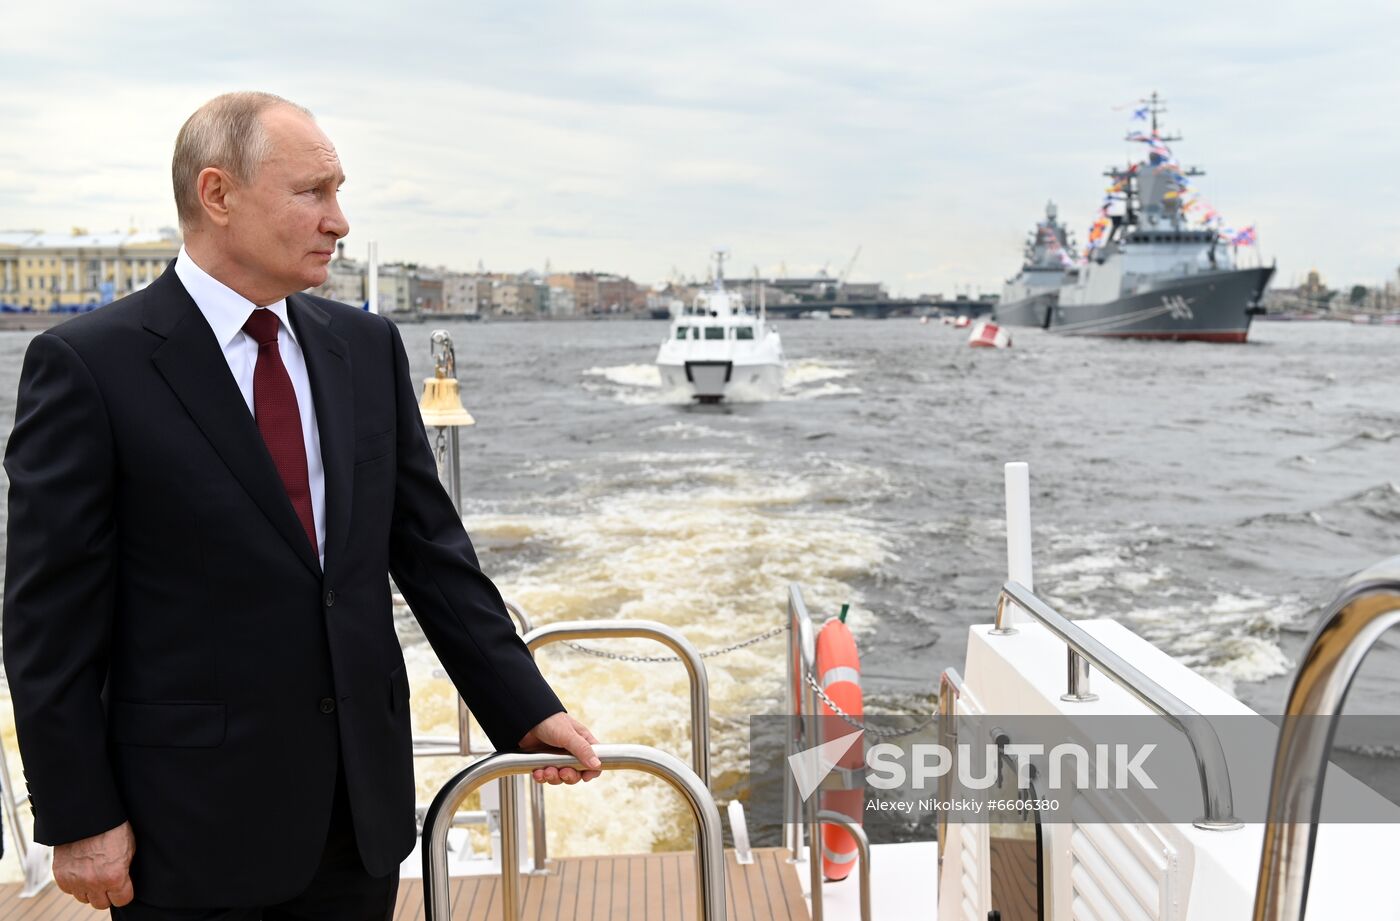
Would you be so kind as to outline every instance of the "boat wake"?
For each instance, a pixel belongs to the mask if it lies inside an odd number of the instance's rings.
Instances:
[[[584,388],[629,405],[690,405],[694,400],[685,388],[673,388],[664,386],[660,372],[654,364],[630,364],[615,366],[588,368],[582,372]],[[861,394],[862,389],[839,382],[856,375],[856,369],[831,362],[805,359],[787,364],[784,369],[783,388],[779,401],[806,400]],[[726,402],[744,403],[769,401],[762,393],[746,391],[742,385],[736,384],[725,398]]]
[[[1253,528],[1275,526],[1315,529],[1346,537],[1374,531],[1375,522],[1400,523],[1400,483],[1386,482],[1338,499],[1314,509],[1286,512],[1267,513],[1247,518],[1240,522],[1240,528]]]
[[[1310,609],[1297,595],[1272,596],[1232,587],[1228,590],[1214,583],[1196,584],[1163,561],[1194,551],[1212,553],[1217,550],[1211,541],[1182,541],[1155,527],[1135,526],[1120,534],[1050,532],[1048,557],[1058,561],[1037,567],[1037,586],[1051,603],[1073,617],[1105,617],[1119,619],[1137,633],[1233,695],[1239,683],[1261,681],[1287,672],[1293,666],[1280,645],[1280,632],[1304,618]]]
[[[856,584],[894,559],[890,537],[854,509],[824,501],[827,484],[835,479],[856,496],[885,488],[886,472],[812,455],[782,478],[754,477],[754,458],[746,453],[709,451],[701,453],[633,453],[580,458],[576,490],[467,516],[466,523],[494,580],[540,624],[561,620],[619,618],[656,620],[677,627],[704,652],[754,637],[781,624],[786,584],[801,579],[817,611],[822,603],[862,602]],[[688,687],[683,667],[675,663],[622,663],[551,646],[538,654],[542,669],[569,708],[602,739],[653,745],[688,761]],[[690,845],[690,815],[673,798],[659,782],[615,781],[606,776],[548,805],[552,853],[637,853]],[[738,794],[746,782],[749,715],[783,712],[780,636],[706,660],[711,696],[713,786],[720,801]],[[451,685],[432,674],[437,665],[409,618],[404,624],[418,733],[451,734],[455,725]],[[460,765],[460,759],[430,759],[418,767],[419,798],[429,797]],[[667,649],[638,639],[582,644],[632,656],[668,655]],[[861,632],[877,629],[877,615],[865,613],[855,627]]]

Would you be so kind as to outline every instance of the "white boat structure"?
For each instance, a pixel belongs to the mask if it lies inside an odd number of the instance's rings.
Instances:
[[[716,252],[716,270],[713,286],[698,293],[690,305],[683,305],[673,321],[669,336],[659,349],[656,362],[664,388],[688,391],[700,403],[716,403],[728,397],[754,401],[774,399],[780,395],[783,383],[784,361],[780,335],[768,324],[762,300],[756,313],[739,292],[725,288],[723,271],[724,251]]]
[[[708,687],[703,654],[672,626],[637,620],[580,620],[535,627],[518,607],[508,604],[531,651],[563,641],[645,637],[666,647],[686,667],[690,684],[690,759],[617,739],[596,747],[605,771],[636,771],[660,778],[676,792],[694,817],[696,849],[691,853],[549,858],[542,788],[522,780],[534,767],[579,765],[563,753],[490,752],[473,747],[465,711],[458,736],[414,741],[419,754],[476,757],[421,810],[421,848],[405,863],[397,917],[507,919],[621,919],[880,921],[1281,921],[1400,918],[1391,876],[1400,808],[1330,763],[1329,752],[1348,688],[1368,649],[1400,619],[1400,556],[1351,578],[1324,611],[1301,658],[1280,728],[1111,618],[1072,621],[1033,594],[1027,465],[1008,464],[1008,580],[987,610],[988,622],[970,627],[964,667],[941,669],[935,706],[915,728],[961,760],[964,743],[987,748],[1001,780],[980,789],[952,766],[937,776],[937,801],[1036,798],[1041,776],[1006,755],[1034,740],[1019,735],[1027,717],[1055,721],[1077,733],[1105,718],[1162,721],[1157,738],[1175,737],[1192,818],[1163,815],[1150,799],[1110,796],[1099,778],[1124,772],[1118,754],[1099,754],[1054,818],[1036,806],[998,807],[998,822],[968,820],[968,811],[939,813],[937,840],[871,845],[857,818],[821,810],[823,791],[868,790],[874,760],[863,771],[827,764],[803,781],[794,761],[826,743],[820,721],[791,719],[784,744],[794,769],[783,774],[781,847],[752,847],[741,797],[725,804],[733,847],[725,849],[720,806],[711,790]],[[816,630],[799,585],[788,589],[786,622],[788,713],[817,714],[830,700],[817,677]],[[32,844],[11,807],[11,831],[30,878],[26,893],[0,886],[0,916],[38,921],[70,916],[72,901],[45,883],[46,853]],[[812,848],[824,824],[846,827],[857,842],[858,872],[840,882],[823,881],[823,848]],[[1219,718],[1274,728],[1268,751],[1211,727]],[[1344,794],[1367,820],[1321,823],[1324,783],[1330,798]],[[491,853],[473,853],[465,826],[488,828]],[[869,748],[896,735],[867,724],[861,744]],[[1243,763],[1263,757],[1267,776],[1257,784]],[[483,793],[479,811],[458,808],[475,789]]]

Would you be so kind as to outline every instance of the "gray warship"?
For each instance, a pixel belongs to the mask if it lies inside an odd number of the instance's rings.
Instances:
[[[1166,110],[1155,92],[1139,111],[1150,115],[1151,134],[1129,133],[1127,140],[1145,142],[1149,155],[1123,168],[1107,168],[1114,214],[1105,209],[1091,234],[1089,256],[1076,270],[1067,270],[1057,292],[1043,292],[1055,301],[1042,315],[1033,309],[1008,313],[1007,324],[1041,326],[1056,334],[1124,338],[1142,338],[1245,343],[1253,317],[1264,312],[1260,302],[1275,267],[1238,267],[1236,260],[1241,235],[1230,241],[1215,226],[1188,226],[1185,202],[1189,178],[1205,174],[1197,168],[1183,169],[1176,164],[1167,143],[1181,138],[1159,134],[1158,116]]]
[[[1020,271],[1006,282],[1000,299],[993,311],[993,321],[999,325],[1048,327],[1062,287],[1072,282],[1077,276],[1073,255],[1075,248],[1065,227],[1057,221],[1057,207],[1050,201],[1046,207],[1045,219],[1037,223],[1025,246],[1024,261]]]

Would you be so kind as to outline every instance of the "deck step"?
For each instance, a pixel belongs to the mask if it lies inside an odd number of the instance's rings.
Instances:
[[[540,921],[566,918],[584,921],[697,921],[694,856],[689,851],[642,855],[557,858],[549,875],[522,877],[522,921]],[[750,865],[738,865],[732,851],[726,851],[726,916],[729,921],[807,921],[810,917],[794,866],[787,862],[783,848],[758,848]],[[0,917],[6,921],[89,921],[99,914],[51,886],[35,899],[20,900],[18,885],[0,886]],[[494,921],[501,916],[499,876],[479,876],[452,879],[452,921]],[[420,878],[401,881],[394,921],[414,921],[423,917],[423,890]]]

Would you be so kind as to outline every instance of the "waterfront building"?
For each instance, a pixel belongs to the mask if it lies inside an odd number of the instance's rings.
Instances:
[[[80,227],[65,235],[36,231],[0,231],[0,303],[37,312],[104,304],[143,288],[163,272],[168,263],[177,255],[182,241],[175,229],[163,228],[154,234],[135,231],[100,233],[90,233]]]
[[[547,286],[522,275],[497,283],[493,294],[495,314],[503,316],[537,316],[544,312],[548,291]]]
[[[378,312],[382,314],[405,313],[411,311],[410,288],[410,269],[401,263],[381,265],[378,271],[378,293],[379,297]]]
[[[344,241],[337,243],[337,254],[328,265],[328,277],[322,285],[309,289],[309,293],[324,297],[357,307],[362,307],[366,300],[365,266],[359,261],[345,256],[345,246]]]
[[[434,270],[422,268],[414,268],[409,274],[409,295],[410,309],[418,313],[445,313],[444,285],[441,273]]]
[[[576,306],[572,289],[560,286],[550,285],[548,291],[547,314],[552,317],[574,316],[576,312]]]
[[[601,275],[597,277],[598,291],[598,311],[605,313],[621,313],[637,311],[645,307],[645,292],[640,290],[629,277],[614,275]]]
[[[883,285],[877,282],[865,283],[848,283],[840,284],[837,297],[840,301],[852,301],[871,300],[875,301],[888,299],[888,294]]]
[[[492,304],[493,281],[488,277],[473,273],[454,272],[445,269],[441,271],[446,314],[469,316],[480,316],[489,311]]]
[[[598,312],[599,298],[598,275],[590,272],[578,273],[552,273],[547,276],[546,281],[549,286],[563,288],[571,292],[576,314],[589,314]]]

